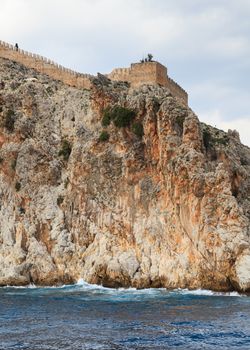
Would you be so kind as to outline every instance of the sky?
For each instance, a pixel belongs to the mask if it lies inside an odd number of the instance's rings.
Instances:
[[[149,53],[153,53],[154,59],[167,66],[169,76],[179,83],[189,94],[189,105],[202,121],[224,130],[235,129],[239,131],[242,142],[250,147],[250,0],[54,0],[0,0],[0,39],[13,44],[18,43],[20,48],[45,56],[67,67],[83,73],[108,73],[115,67],[129,67],[131,63],[137,62]]]

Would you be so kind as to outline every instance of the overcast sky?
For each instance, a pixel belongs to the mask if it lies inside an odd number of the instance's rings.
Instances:
[[[167,66],[169,75],[179,83],[189,94],[189,105],[199,117],[200,120],[227,131],[228,128],[237,129],[240,133],[242,142],[250,146],[250,0],[0,0],[0,39],[12,43],[18,42],[20,48],[48,57],[65,66],[81,72],[96,74],[98,72],[107,73],[116,67],[128,67],[131,62],[136,62],[149,52],[154,55],[154,59]]]

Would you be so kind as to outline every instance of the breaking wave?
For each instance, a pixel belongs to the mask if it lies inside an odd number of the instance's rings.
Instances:
[[[110,295],[117,296],[121,295],[142,296],[160,296],[183,295],[204,296],[213,297],[211,296],[220,297],[244,297],[247,295],[241,294],[235,291],[231,292],[218,292],[210,290],[202,289],[197,289],[193,290],[185,289],[178,288],[178,289],[169,290],[165,288],[147,288],[143,289],[129,288],[110,288],[95,284],[91,284],[87,282],[82,279],[79,279],[76,284],[56,286],[40,286],[32,284],[25,286],[5,286],[0,288],[12,290],[18,289],[23,290],[37,290],[42,293],[43,292],[51,290],[57,290],[63,292],[86,292],[94,294]]]

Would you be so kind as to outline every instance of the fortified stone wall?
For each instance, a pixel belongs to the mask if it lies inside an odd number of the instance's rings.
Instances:
[[[59,80],[68,85],[76,87],[89,89],[91,86],[91,78],[95,78],[92,75],[79,73],[64,67],[42,56],[25,51],[20,49],[16,50],[15,46],[9,44],[3,41],[0,41],[0,57],[9,59],[22,64],[30,68],[32,68],[53,78]],[[112,80],[119,81],[129,81],[134,88],[143,84],[158,84],[167,87],[174,96],[182,100],[186,104],[188,104],[188,94],[175,82],[168,76],[166,67],[157,62],[147,62],[143,63],[133,63],[130,68],[122,68],[114,69],[107,77]]]
[[[66,68],[56,63],[51,60],[39,55],[28,52],[20,49],[16,50],[14,46],[0,40],[0,57],[9,59],[15,61],[24,65],[27,67],[32,68],[42,73],[46,74],[55,79],[59,80],[68,85],[73,86],[79,88],[84,88],[89,89],[91,84],[90,79],[92,75],[86,74],[82,74]]]
[[[135,87],[144,84],[158,84],[167,87],[174,96],[182,100],[186,104],[188,104],[188,96],[187,92],[183,89],[173,80],[168,76],[166,67],[157,62],[147,62],[143,63],[139,63],[131,64],[131,68],[120,68],[114,69],[111,73],[106,76],[112,80],[123,81],[127,81],[131,83],[131,85]]]

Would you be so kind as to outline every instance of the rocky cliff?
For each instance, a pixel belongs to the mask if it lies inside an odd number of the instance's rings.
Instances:
[[[113,82],[102,76],[93,79],[91,90],[77,90],[11,61],[0,58],[0,285],[23,285],[31,283],[46,285],[76,282],[80,277],[89,282],[112,286],[187,288],[208,288],[216,290],[250,291],[250,178],[250,149],[241,144],[237,132],[224,132],[199,122],[198,118],[190,109],[174,98],[166,88],[155,86],[144,86],[133,90],[127,83]],[[116,108],[118,120],[112,120],[111,115]],[[123,124],[122,118],[129,115],[132,119]]]

